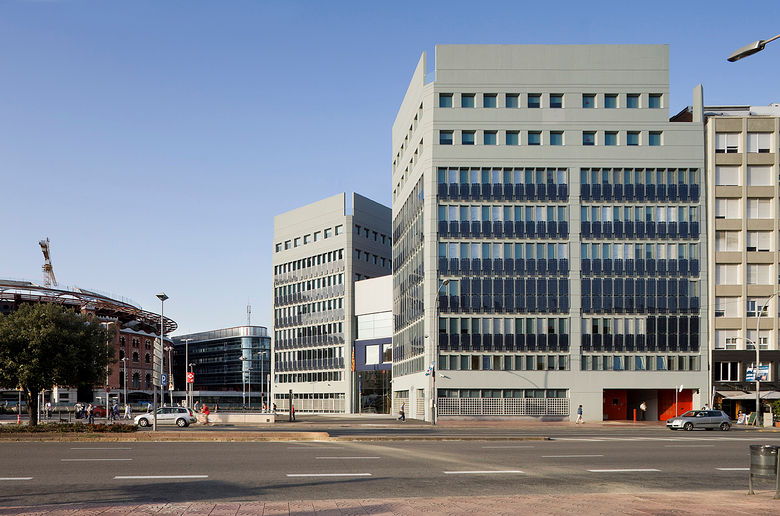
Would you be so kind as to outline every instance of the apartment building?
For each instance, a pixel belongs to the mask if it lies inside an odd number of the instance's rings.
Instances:
[[[279,410],[288,410],[291,392],[296,411],[303,412],[349,413],[358,411],[357,377],[354,373],[353,345],[356,335],[354,308],[354,281],[391,274],[391,216],[389,208],[357,194],[353,194],[349,200],[351,208],[346,207],[347,197],[342,193],[274,217],[273,280],[273,398]]]
[[[708,259],[714,268],[708,287],[712,304],[708,315],[711,328],[709,344],[712,355],[712,377],[716,393],[715,401],[734,417],[740,411],[749,412],[755,411],[755,386],[756,342],[759,349],[761,396],[764,400],[780,398],[780,385],[777,378],[780,355],[778,344],[778,258],[778,219],[780,215],[780,200],[778,196],[778,147],[780,130],[780,104],[767,106],[719,106],[705,107],[708,198],[712,200],[708,207],[709,233]]]
[[[582,403],[586,419],[628,419],[644,400],[651,419],[662,419],[708,401],[706,289],[707,265],[701,255],[707,236],[703,215],[706,190],[702,188],[704,161],[701,87],[695,88],[691,122],[669,121],[669,50],[665,45],[439,45],[429,74],[426,53],[421,56],[392,129],[393,247],[393,410],[405,403],[409,417],[516,416],[573,419]]]

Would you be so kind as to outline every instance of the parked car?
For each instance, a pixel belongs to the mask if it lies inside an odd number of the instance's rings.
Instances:
[[[666,424],[669,429],[675,430],[682,429],[687,431],[691,431],[695,428],[703,428],[707,430],[711,430],[718,428],[723,431],[728,431],[732,424],[728,415],[724,412],[720,410],[693,410],[685,413],[680,416],[668,419]]]
[[[193,423],[197,423],[197,419],[191,409],[182,407],[163,407],[158,409],[157,414],[157,424],[175,424],[180,427],[186,427]],[[142,427],[153,425],[154,417],[152,413],[144,413],[134,418],[134,423]]]

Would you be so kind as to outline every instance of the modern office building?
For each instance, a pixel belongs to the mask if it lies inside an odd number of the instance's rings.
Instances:
[[[347,197],[342,193],[279,215],[274,218],[273,287],[274,336],[273,341],[273,396],[279,410],[288,410],[291,391],[296,410],[300,412],[326,412],[349,413],[358,411],[357,379],[352,362],[353,343],[356,335],[354,308],[354,282],[389,274],[391,270],[391,209],[357,194],[351,196],[350,210],[346,205]]]
[[[759,348],[761,395],[764,400],[780,398],[780,385],[777,378],[780,356],[778,344],[778,257],[778,224],[780,201],[778,197],[780,114],[780,104],[767,106],[716,106],[704,108],[706,137],[708,213],[708,259],[713,266],[708,287],[710,300],[709,324],[714,330],[709,335],[713,380],[716,392],[716,402],[734,418],[740,409],[747,413],[755,410],[754,368],[756,363],[756,341]]]
[[[186,371],[194,372],[194,382],[192,386],[193,400],[208,403],[218,402],[251,407],[262,407],[262,403],[270,400],[269,391],[271,339],[266,328],[261,326],[240,326],[182,335],[173,337],[174,343],[173,375],[174,385],[178,390],[174,393],[177,399],[185,399]]]
[[[392,276],[388,274],[377,278],[362,280],[355,283],[355,313],[357,324],[357,333],[354,346],[355,360],[355,370],[358,377],[358,384],[361,401],[361,413],[389,413],[392,407],[391,398],[392,332],[393,328],[392,305]]]
[[[707,365],[706,262],[700,259],[707,236],[702,217],[706,191],[701,188],[704,160],[701,86],[695,89],[691,122],[669,122],[669,51],[666,45],[438,45],[431,74],[423,53],[392,127],[394,321],[393,350],[393,409],[405,401],[408,416],[432,420],[435,391],[438,416],[526,416],[572,419],[582,403],[586,419],[628,419],[644,400],[651,419],[663,419],[692,406],[709,402]]]

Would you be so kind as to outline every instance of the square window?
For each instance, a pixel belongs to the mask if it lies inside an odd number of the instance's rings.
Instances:
[[[586,146],[591,146],[595,145],[595,132],[591,131],[584,131],[583,133],[583,137],[582,144]]]
[[[507,131],[506,134],[506,145],[519,145],[519,132],[517,131]]]
[[[639,132],[631,131],[627,132],[627,137],[626,144],[630,146],[638,146],[639,144]]]
[[[550,145],[554,145],[558,146],[563,145],[563,132],[559,131],[554,131],[550,133]]]
[[[563,102],[563,94],[550,94],[550,108],[562,108]]]
[[[661,108],[661,98],[662,98],[661,94],[650,94],[648,100],[648,107],[653,109],[657,109]]]
[[[541,132],[537,131],[530,131],[528,134],[528,145],[541,145]]]
[[[279,252],[282,251],[282,244],[280,243],[276,243],[275,248],[275,252]]]
[[[440,145],[452,145],[453,143],[453,131],[440,131]]]
[[[585,108],[595,108],[595,94],[583,94],[582,99],[582,107]]]
[[[618,136],[617,132],[605,132],[605,137],[604,144],[607,146],[616,146],[617,144],[617,136]]]
[[[449,108],[453,107],[453,93],[439,93],[439,108]]]
[[[475,131],[462,131],[462,145],[474,145],[475,143]]]
[[[517,94],[506,94],[506,108],[518,108],[519,106],[519,95]]]
[[[648,144],[651,146],[660,146],[661,144],[661,132],[650,132],[649,135],[648,140]]]
[[[475,106],[475,94],[462,94],[461,97],[461,107],[464,108],[474,108]]]
[[[497,95],[495,94],[484,94],[483,97],[483,107],[486,108],[496,108],[497,106]]]
[[[617,102],[618,98],[617,94],[605,94],[604,107],[610,109],[612,109],[617,108]]]
[[[339,225],[335,227],[335,234],[338,235],[342,234],[343,232],[343,225]]]
[[[484,133],[484,137],[483,139],[484,145],[497,145],[497,132],[495,131],[485,131]]]
[[[541,106],[541,94],[529,94],[528,97],[528,108],[540,108]]]
[[[626,107],[634,109],[639,108],[639,94],[628,94],[626,100]]]

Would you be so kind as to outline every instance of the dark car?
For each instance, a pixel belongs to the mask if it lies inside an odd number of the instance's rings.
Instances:
[[[707,430],[714,430],[716,427],[723,431],[728,431],[732,424],[728,415],[724,412],[720,410],[694,410],[684,413],[683,415],[668,419],[666,424],[669,429],[675,430],[682,429],[687,431],[691,431],[695,428],[703,428]]]

